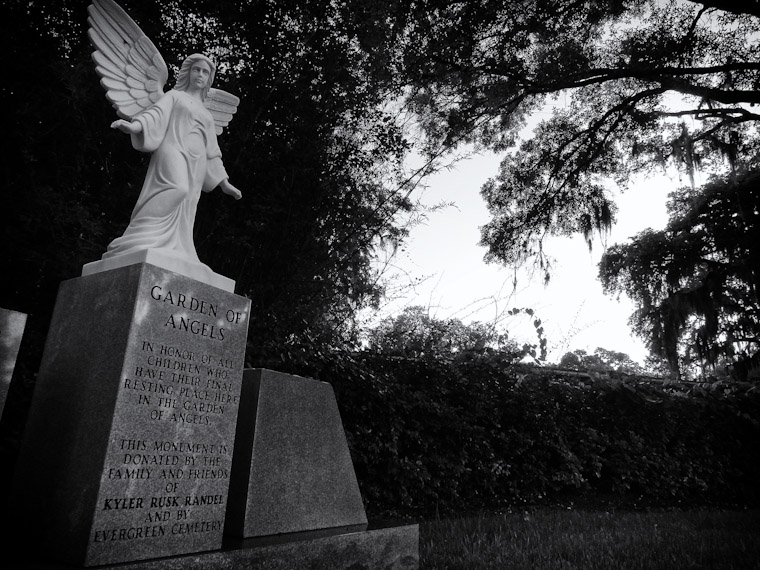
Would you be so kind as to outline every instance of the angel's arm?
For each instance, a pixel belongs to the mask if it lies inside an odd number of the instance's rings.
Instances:
[[[136,134],[140,133],[143,129],[141,123],[137,121],[128,121],[120,119],[111,123],[111,128],[119,130],[127,134]]]
[[[219,185],[223,192],[231,196],[237,200],[242,199],[242,192],[230,183],[228,179],[225,178]]]

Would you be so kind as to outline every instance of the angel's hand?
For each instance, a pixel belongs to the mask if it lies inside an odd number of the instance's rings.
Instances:
[[[134,121],[130,122],[122,119],[120,119],[111,123],[111,128],[119,130],[127,134],[139,134],[142,130],[142,125],[138,122]]]
[[[220,183],[220,187],[224,193],[230,195],[237,200],[242,199],[242,192],[231,184],[229,182],[227,178]]]

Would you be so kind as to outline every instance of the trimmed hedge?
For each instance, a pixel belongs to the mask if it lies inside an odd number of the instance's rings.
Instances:
[[[393,358],[367,353],[343,353],[311,358],[309,365],[291,366],[289,371],[329,381],[335,389],[361,488],[369,510],[375,513],[409,511],[448,511],[574,500],[602,495],[627,504],[726,503],[756,505],[760,500],[760,396],[757,389],[699,388],[684,389],[630,381],[596,380],[500,361],[497,354],[465,359],[433,360]]]

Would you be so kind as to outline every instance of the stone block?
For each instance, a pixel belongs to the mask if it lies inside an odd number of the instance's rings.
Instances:
[[[333,390],[328,383],[263,369],[248,369],[244,374],[233,461],[225,533],[240,537],[262,536],[360,524],[366,524],[367,520]]]
[[[27,315],[23,313],[0,308],[0,417],[2,415],[14,369],[21,341],[26,323]]]
[[[118,570],[252,570],[416,570],[419,566],[419,530],[416,524],[363,529],[345,528],[299,533],[268,538],[232,540],[226,537],[224,546],[217,551],[102,567]],[[8,570],[65,570],[61,565],[36,562],[29,556],[5,565]]]
[[[221,545],[250,306],[249,300],[149,264],[137,264],[66,281],[61,283],[15,474],[9,522],[16,535],[15,543],[69,564],[91,566],[218,549]]]

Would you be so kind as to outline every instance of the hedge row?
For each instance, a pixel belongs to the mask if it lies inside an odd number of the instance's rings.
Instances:
[[[592,380],[500,361],[494,357],[438,361],[392,358],[363,353],[313,357],[308,364],[289,370],[331,382],[335,389],[360,484],[369,509],[374,512],[421,510],[462,510],[603,496],[652,504],[667,502],[759,504],[760,493],[760,397],[758,390],[696,389],[686,391],[643,383]]]

